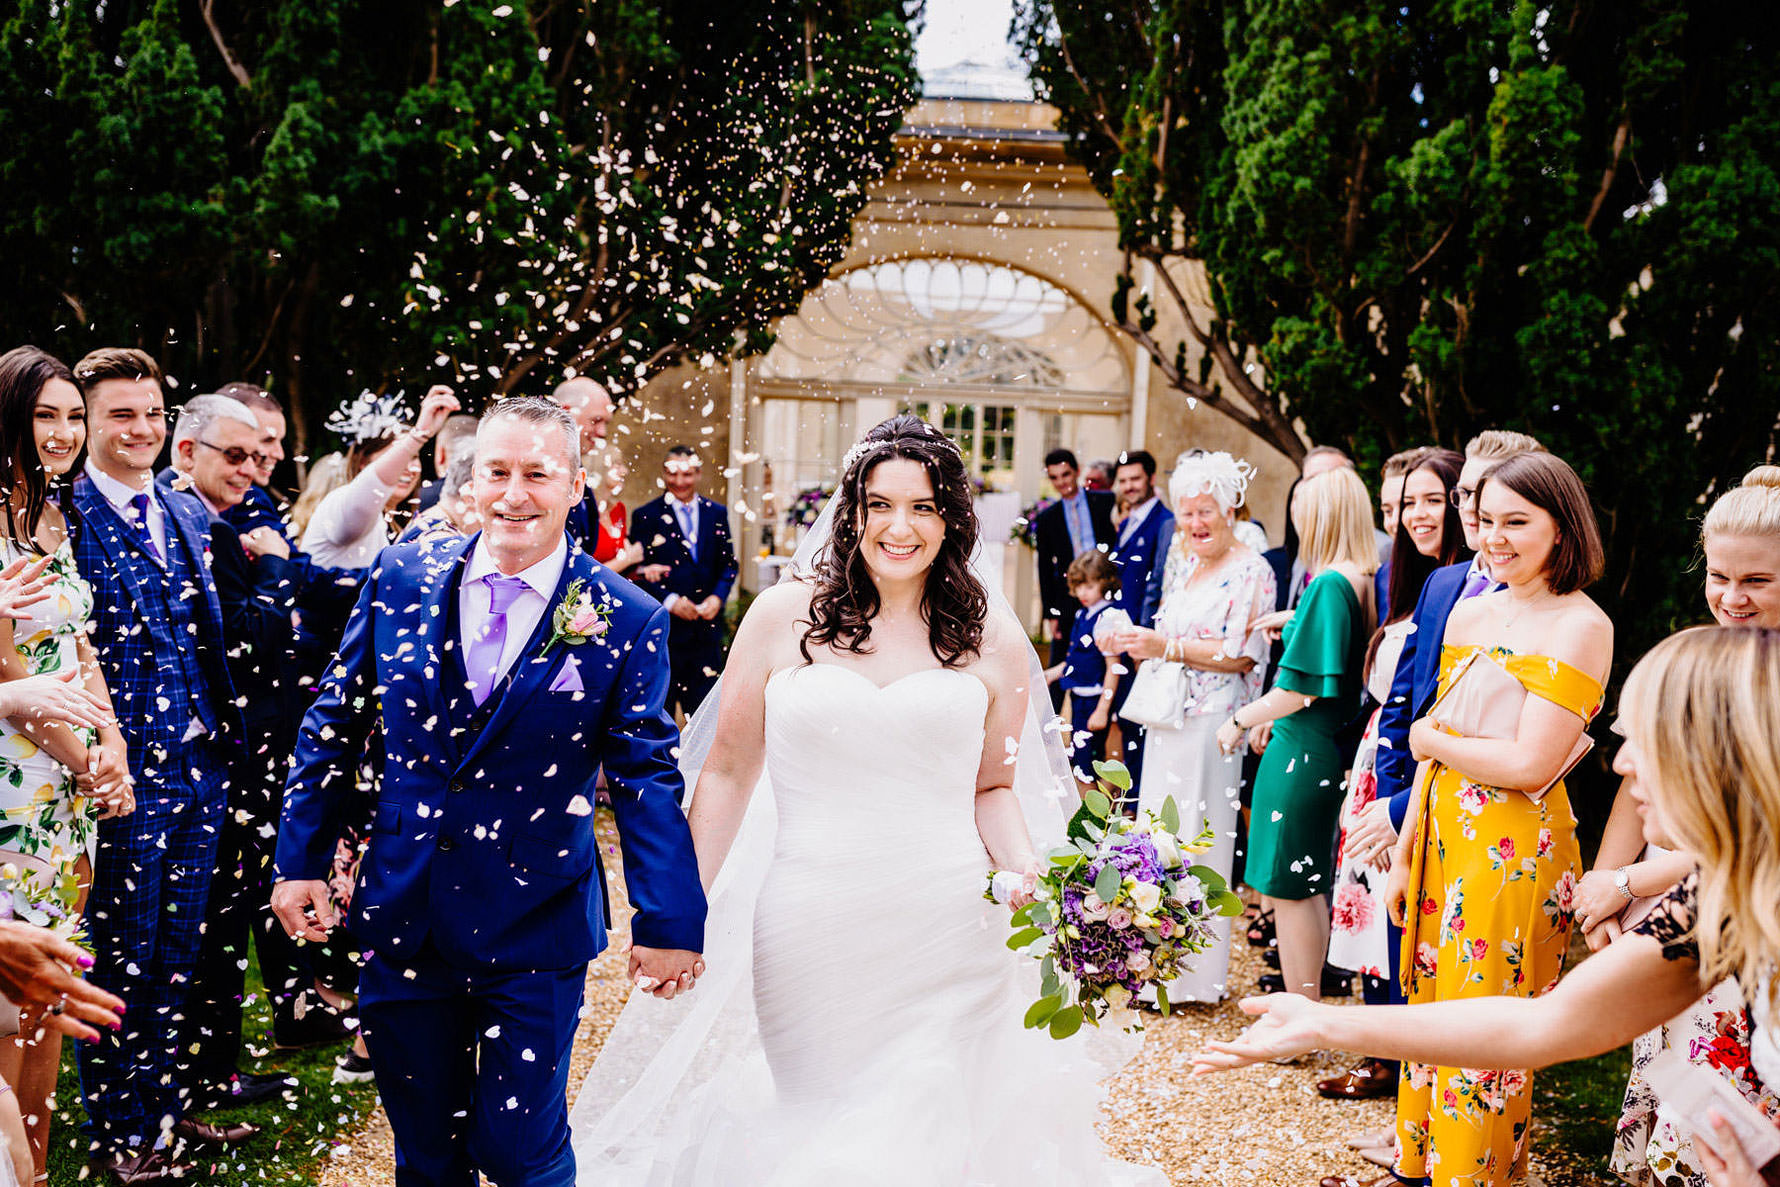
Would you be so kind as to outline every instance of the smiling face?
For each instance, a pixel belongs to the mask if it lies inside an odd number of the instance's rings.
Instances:
[[[1114,490],[1120,506],[1129,509],[1146,502],[1152,495],[1153,480],[1140,463],[1132,462],[1119,465],[1115,473]]]
[[[1382,529],[1386,534],[1394,537],[1397,530],[1405,486],[1405,475],[1394,475],[1383,477],[1381,484],[1379,506]]]
[[[1432,558],[1439,554],[1447,515],[1450,507],[1448,494],[1438,473],[1431,468],[1423,467],[1410,473],[1404,482],[1399,519],[1420,555]]]
[[[257,480],[259,469],[251,455],[257,450],[261,434],[258,429],[224,417],[218,417],[206,426],[198,438],[179,441],[177,447],[181,468],[191,474],[195,486],[211,506],[220,510],[239,505]],[[230,464],[228,453],[238,451],[239,462]]]
[[[88,397],[89,452],[94,465],[109,476],[134,486],[142,486],[142,476],[151,473],[166,436],[166,415],[160,383],[151,378],[131,379],[104,379],[93,386]]]
[[[38,393],[33,410],[33,432],[39,460],[45,473],[54,478],[68,472],[87,439],[85,402],[76,387],[63,379],[51,378]]]
[[[1467,549],[1474,552],[1480,551],[1478,510],[1475,493],[1484,476],[1496,462],[1488,459],[1467,457],[1464,462],[1457,485],[1451,495],[1458,508]]]
[[[471,486],[471,500],[483,527],[483,539],[501,571],[512,575],[548,557],[563,539],[565,522],[585,483],[585,474],[569,455],[567,437],[556,428],[506,416],[484,422],[475,441],[476,459]]]
[[[921,579],[938,558],[947,530],[927,469],[920,462],[894,456],[876,464],[865,478],[861,510],[859,553],[869,574],[880,584]]]
[[[285,457],[283,441],[286,430],[286,421],[282,412],[269,409],[255,409],[254,414],[260,427],[256,448],[265,458],[264,464],[255,467],[255,481],[261,485],[271,482],[274,469]]]
[[[670,456],[663,464],[662,486],[671,497],[682,502],[688,502],[694,499],[702,473],[702,466],[696,457]]]
[[[1557,542],[1557,524],[1549,513],[1500,482],[1487,482],[1477,500],[1481,551],[1495,581],[1512,586],[1523,586],[1541,579]]]
[[[1704,546],[1707,574],[1705,588],[1707,603],[1716,621],[1722,626],[1749,626],[1780,628],[1780,537],[1716,533],[1706,538]]]
[[[1223,509],[1211,493],[1205,492],[1176,501],[1176,532],[1183,533],[1190,549],[1203,562],[1212,561],[1222,556],[1234,542],[1234,516]]]
[[[1047,478],[1061,500],[1072,499],[1079,489],[1079,473],[1075,467],[1065,461],[1045,467]]]

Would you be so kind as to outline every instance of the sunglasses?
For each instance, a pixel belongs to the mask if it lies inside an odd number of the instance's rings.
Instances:
[[[250,459],[256,467],[264,467],[270,460],[269,455],[261,452],[247,450],[240,447],[223,448],[198,439],[196,443],[211,449],[221,454],[229,466],[239,466]]]

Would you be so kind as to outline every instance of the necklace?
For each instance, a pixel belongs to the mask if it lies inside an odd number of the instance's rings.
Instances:
[[[1541,594],[1533,598],[1522,601],[1515,599],[1510,594],[1510,600],[1515,603],[1511,612],[1507,615],[1502,624],[1502,628],[1505,632],[1512,627],[1527,610],[1535,606],[1557,599],[1558,595],[1552,594],[1548,588]]]

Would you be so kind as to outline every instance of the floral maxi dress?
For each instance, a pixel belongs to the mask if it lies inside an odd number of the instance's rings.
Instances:
[[[96,836],[95,810],[89,799],[79,794],[72,774],[5,719],[0,719],[0,851],[22,854],[42,862],[59,877],[71,874],[80,857],[91,856]],[[29,675],[59,673],[78,664],[77,639],[85,630],[94,606],[91,588],[77,573],[70,545],[65,540],[56,552],[48,572],[53,578],[47,598],[26,608],[13,623],[14,646]],[[9,543],[0,543],[0,566],[24,554]],[[90,730],[80,733],[90,741]]]
[[[1402,974],[1409,1004],[1497,995],[1532,997],[1548,991],[1559,979],[1574,920],[1574,893],[1581,864],[1574,815],[1562,781],[1536,801],[1522,792],[1479,784],[1455,769],[1433,763],[1407,892],[1413,911],[1403,937]],[[1425,1178],[1436,1187],[1491,1187],[1524,1179],[1531,1103],[1530,1076],[1526,1071],[1469,1069],[1404,1062],[1398,1100],[1398,1173],[1409,1179]],[[1555,658],[1493,650],[1510,673],[1532,694],[1591,720],[1604,692],[1594,678]],[[1442,689],[1459,661],[1476,647],[1443,648]]]

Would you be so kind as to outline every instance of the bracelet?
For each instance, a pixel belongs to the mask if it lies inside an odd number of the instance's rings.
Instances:
[[[1164,662],[1178,662],[1178,658],[1176,653],[1179,640],[1173,637],[1165,637],[1163,657]]]

